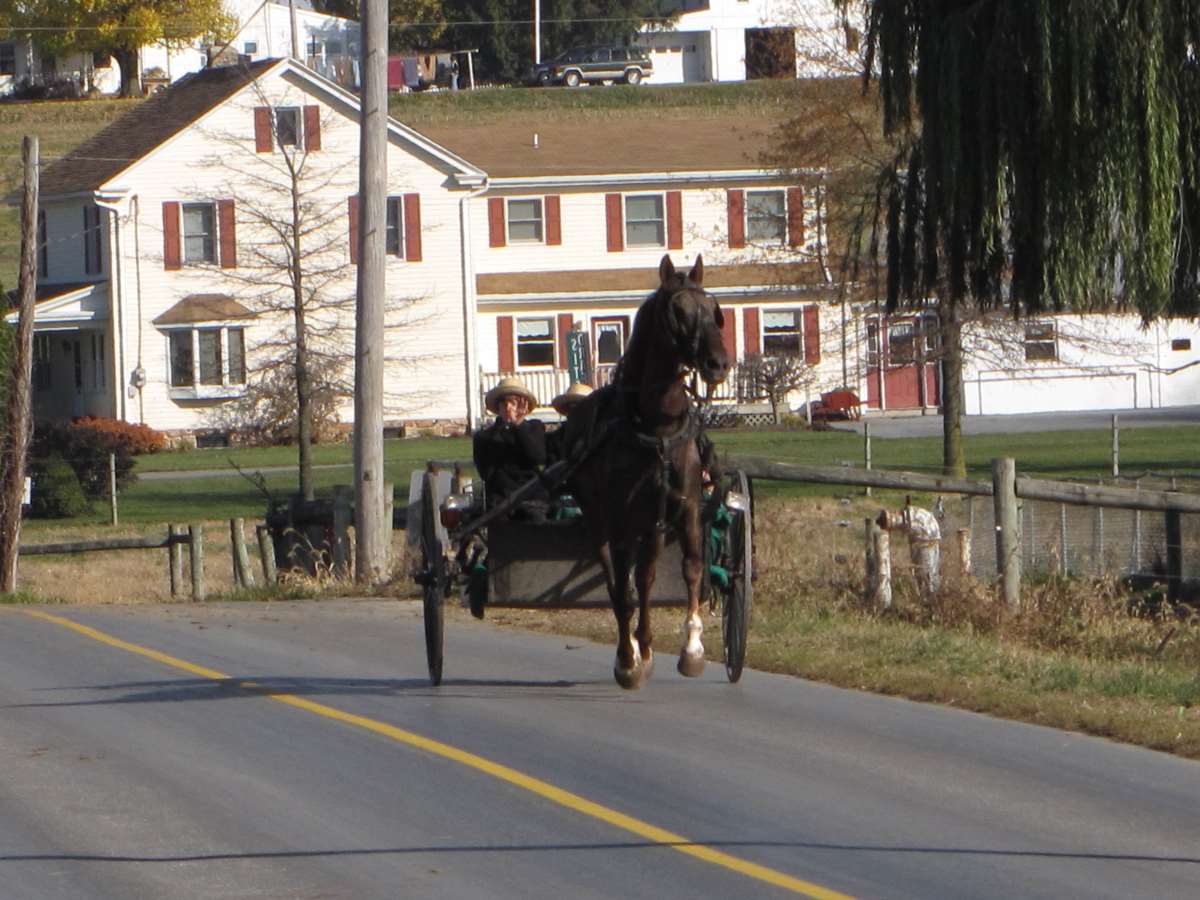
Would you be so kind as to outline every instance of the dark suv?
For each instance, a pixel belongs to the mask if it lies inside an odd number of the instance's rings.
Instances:
[[[631,46],[591,46],[569,50],[552,59],[535,65],[529,75],[529,82],[541,85],[562,84],[574,88],[584,82],[598,83],[607,81],[637,84],[652,74],[653,64],[647,52],[643,48]]]

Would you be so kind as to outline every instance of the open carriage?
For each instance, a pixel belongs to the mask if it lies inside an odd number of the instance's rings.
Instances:
[[[468,464],[429,462],[425,471],[413,472],[407,525],[409,552],[414,555],[413,576],[423,590],[426,649],[431,683],[440,684],[443,670],[444,602],[457,594],[478,618],[490,607],[541,609],[610,608],[610,598],[582,517],[565,517],[539,522],[505,519],[503,507],[484,513],[483,485],[466,477]],[[753,539],[751,482],[741,471],[727,474],[704,499],[701,516],[705,534],[702,590],[711,611],[721,613],[725,671],[731,683],[741,678],[752,599]],[[668,529],[663,555],[658,560],[654,602],[655,606],[687,606],[687,594],[681,571],[682,557],[676,529]],[[552,466],[543,479],[557,475]]]

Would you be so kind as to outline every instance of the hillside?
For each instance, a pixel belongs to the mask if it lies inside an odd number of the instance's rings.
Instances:
[[[612,135],[612,157],[636,160],[639,121],[676,133],[681,157],[703,158],[702,134],[721,133],[725,122],[731,138],[740,142],[747,161],[778,157],[783,146],[790,166],[826,166],[858,157],[862,130],[878,133],[873,102],[863,98],[857,79],[834,81],[763,81],[727,84],[533,89],[508,88],[395,95],[389,105],[392,116],[456,150],[487,143],[467,140],[474,129],[493,127],[510,134],[554,133],[566,140],[574,133],[591,141],[599,121]],[[43,163],[77,146],[140,101],[100,100],[0,103],[0,194],[7,197],[20,185],[20,142],[25,133],[39,136]],[[0,288],[15,289],[19,251],[18,212],[14,206],[0,209]],[[497,163],[492,159],[474,159],[469,151],[465,155],[478,164]]]

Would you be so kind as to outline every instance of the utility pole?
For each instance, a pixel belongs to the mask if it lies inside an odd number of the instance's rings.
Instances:
[[[360,164],[355,380],[354,455],[355,477],[356,577],[361,583],[380,584],[388,577],[392,522],[385,520],[383,452],[384,319],[385,273],[387,107],[386,86],[387,62],[387,0],[365,0],[362,4]]]
[[[534,52],[534,65],[538,64],[541,60],[540,53],[540,0],[534,0],[533,8],[534,30],[533,34]]]
[[[31,390],[32,336],[35,313],[39,169],[39,142],[36,136],[25,136],[22,145],[24,173],[21,206],[21,246],[18,283],[19,305],[18,323],[12,363],[12,377],[7,407],[7,430],[1,441],[4,465],[0,478],[0,593],[13,593],[16,589],[17,566],[27,449],[32,428],[30,404]]]

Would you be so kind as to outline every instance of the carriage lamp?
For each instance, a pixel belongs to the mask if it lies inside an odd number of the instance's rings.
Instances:
[[[739,492],[731,490],[727,492],[724,503],[727,509],[745,513],[750,511],[750,500],[746,495]]]
[[[472,508],[474,503],[474,496],[468,493],[448,495],[441,505],[440,512],[440,522],[446,529],[453,529],[458,527]]]

